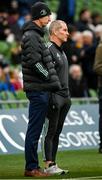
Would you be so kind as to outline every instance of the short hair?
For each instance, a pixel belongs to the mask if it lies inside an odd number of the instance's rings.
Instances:
[[[95,32],[102,32],[102,24],[98,24],[95,28]]]
[[[83,72],[82,71],[82,70],[81,66],[77,64],[72,64],[69,68],[69,74],[72,75],[75,70],[79,70],[82,77]]]
[[[94,12],[93,12],[91,16],[92,20],[93,20],[98,17],[101,17],[100,13],[96,11]]]
[[[54,29],[55,30],[59,30],[62,26],[63,23],[67,24],[63,21],[61,20],[54,20],[56,21],[52,21],[49,27],[49,33],[50,35],[53,34]]]
[[[82,32],[83,37],[84,36],[93,37],[93,35],[92,31],[88,30],[86,30]]]
[[[80,17],[86,12],[90,10],[88,8],[84,8],[80,10],[82,11],[79,12],[79,17]]]

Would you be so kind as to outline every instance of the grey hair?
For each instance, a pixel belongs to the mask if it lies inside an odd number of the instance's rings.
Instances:
[[[79,69],[81,73],[81,76],[83,74],[81,66],[76,64],[72,64],[69,69],[69,74],[72,74],[75,69]]]
[[[56,20],[52,21],[49,27],[49,34],[52,35],[54,31],[59,30],[61,28],[63,23],[65,24],[65,22],[61,20]]]

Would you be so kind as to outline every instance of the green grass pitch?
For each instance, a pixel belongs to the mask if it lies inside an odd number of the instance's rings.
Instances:
[[[69,174],[57,176],[58,175],[47,178],[48,179],[70,179],[79,177],[83,177],[102,176],[102,154],[99,154],[97,149],[95,150],[84,150],[68,151],[58,152],[57,158],[57,162],[61,168],[65,169],[69,169],[70,173]],[[18,155],[18,154],[16,155],[0,155],[0,179],[33,179],[31,178],[27,178],[23,176],[24,170],[24,155],[22,154]],[[42,157],[40,152],[39,157],[41,166],[44,167],[44,163],[42,161]],[[99,177],[95,178],[98,179],[98,178]]]

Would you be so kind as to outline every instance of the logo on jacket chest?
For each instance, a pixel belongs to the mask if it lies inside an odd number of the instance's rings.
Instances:
[[[61,57],[59,53],[56,54],[58,60],[60,61],[61,59]]]

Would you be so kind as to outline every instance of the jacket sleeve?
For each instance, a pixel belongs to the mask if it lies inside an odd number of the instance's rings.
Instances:
[[[37,36],[33,36],[32,34],[28,36],[26,36],[24,43],[23,41],[24,47],[26,50],[24,56],[26,56],[26,64],[30,67],[42,78],[46,80],[50,79],[49,78],[49,73],[47,69],[44,65],[42,59],[43,57],[41,44],[39,38]]]
[[[98,75],[102,75],[102,43],[101,45],[99,44],[96,50],[96,54],[95,59],[93,70],[94,68],[94,70],[97,74]]]

